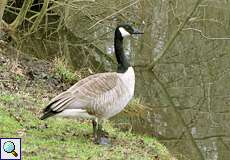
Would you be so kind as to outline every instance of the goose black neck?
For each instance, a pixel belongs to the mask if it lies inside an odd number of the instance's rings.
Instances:
[[[123,44],[123,37],[122,37],[120,32],[118,28],[117,28],[115,32],[114,44],[115,48],[115,53],[118,64],[117,72],[119,73],[123,73],[127,71],[127,70],[130,66],[124,53]]]

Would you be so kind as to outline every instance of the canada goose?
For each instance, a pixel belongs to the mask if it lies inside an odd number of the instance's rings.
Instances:
[[[135,78],[134,71],[127,60],[123,48],[123,38],[129,36],[133,34],[143,34],[143,33],[133,29],[130,25],[126,24],[116,26],[114,41],[115,52],[116,58],[118,63],[117,72],[98,73],[87,77],[81,80],[71,87],[66,91],[60,94],[51,100],[47,107],[43,110],[43,114],[41,120],[45,119],[52,116],[73,117],[89,118],[92,119],[93,129],[94,143],[105,144],[109,142],[105,133],[102,129],[102,120],[107,119],[115,115],[124,109],[124,108],[132,98],[134,93]]]

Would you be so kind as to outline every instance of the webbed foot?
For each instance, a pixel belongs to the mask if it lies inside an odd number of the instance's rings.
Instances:
[[[104,137],[99,137],[96,139],[94,141],[95,144],[104,145],[109,145],[110,143],[110,141],[108,137],[106,137],[102,136]]]

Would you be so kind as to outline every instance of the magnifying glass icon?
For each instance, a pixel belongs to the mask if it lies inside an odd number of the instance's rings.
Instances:
[[[5,152],[10,153],[15,157],[19,156],[18,155],[18,154],[15,150],[15,146],[13,142],[9,141],[8,141],[4,143],[3,148]]]

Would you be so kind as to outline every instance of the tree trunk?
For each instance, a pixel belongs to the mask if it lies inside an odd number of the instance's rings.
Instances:
[[[5,7],[7,3],[7,0],[1,0],[0,3],[0,29],[3,28],[3,21],[2,23],[3,20],[2,19]]]
[[[30,8],[33,3],[34,0],[25,0],[21,9],[18,15],[14,21],[10,24],[11,28],[13,31],[20,25],[21,25],[25,18],[27,12]]]

